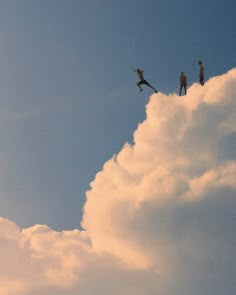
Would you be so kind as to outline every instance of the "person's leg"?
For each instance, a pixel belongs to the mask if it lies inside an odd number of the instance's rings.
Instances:
[[[149,87],[153,89],[155,93],[159,92],[152,86],[150,84]]]
[[[185,86],[184,84],[185,96],[187,93],[186,84]]]
[[[149,84],[150,83],[145,80],[144,83],[145,84],[149,87],[154,90],[154,92],[158,93],[156,92],[158,92],[153,86]]]
[[[153,86],[149,85],[148,86],[152,89],[153,89],[156,94],[158,92]]]
[[[181,96],[181,92],[182,92],[183,85],[180,85],[179,96]]]
[[[139,81],[137,84],[138,88],[139,86],[140,92],[143,91],[143,90],[140,85],[142,84],[142,81]]]
[[[204,77],[201,75],[200,74],[199,80],[201,85],[203,86],[204,84]]]

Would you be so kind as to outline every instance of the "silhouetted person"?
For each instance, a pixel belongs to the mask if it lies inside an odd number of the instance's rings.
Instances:
[[[143,70],[142,70],[138,68],[136,69],[132,68],[138,75],[140,79],[140,80],[137,84],[138,88],[139,86],[140,92],[144,90],[142,89],[141,85],[146,85],[151,88],[157,93],[158,91],[145,80],[143,74]]]
[[[199,60],[198,62],[199,66],[199,81],[202,86],[204,85],[204,69],[202,61]]]
[[[187,78],[184,74],[184,72],[181,72],[180,79],[180,87],[179,96],[181,96],[182,88],[184,88],[185,92],[185,96],[187,93],[187,89],[186,91],[187,83]]]

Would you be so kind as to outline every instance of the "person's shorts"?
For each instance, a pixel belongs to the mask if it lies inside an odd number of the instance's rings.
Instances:
[[[137,83],[140,85],[145,85],[150,86],[150,85],[146,80],[142,80]]]

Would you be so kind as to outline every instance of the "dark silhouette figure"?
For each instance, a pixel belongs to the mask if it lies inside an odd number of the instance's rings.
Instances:
[[[140,80],[137,84],[138,88],[139,86],[140,92],[144,90],[142,89],[141,85],[146,85],[151,88],[157,93],[158,91],[145,80],[143,74],[143,70],[142,70],[138,68],[136,69],[132,68],[138,75],[140,79]]]
[[[199,60],[198,62],[199,66],[199,81],[202,86],[204,85],[204,69],[202,61]]]
[[[187,78],[185,74],[184,76],[184,72],[181,72],[180,79],[180,87],[179,96],[181,96],[182,88],[184,88],[185,92],[185,96],[187,93],[187,88],[186,90],[187,86]]]

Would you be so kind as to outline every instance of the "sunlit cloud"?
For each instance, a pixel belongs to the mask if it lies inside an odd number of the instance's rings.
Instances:
[[[21,230],[14,222],[0,218],[0,287],[0,295],[49,295],[81,294],[85,295],[100,294],[128,295],[155,294],[192,294],[198,290],[198,294],[235,294],[235,274],[236,260],[235,252],[236,246],[235,230],[236,224],[235,212],[236,204],[236,157],[228,145],[235,145],[236,119],[236,68],[225,74],[211,78],[203,87],[197,84],[191,85],[187,96],[180,97],[175,94],[166,95],[161,93],[152,95],[146,107],[146,119],[138,125],[134,133],[134,144],[125,144],[119,153],[107,161],[91,183],[91,188],[86,193],[86,200],[82,222],[83,231],[78,230],[57,232],[44,225],[37,225]]]

